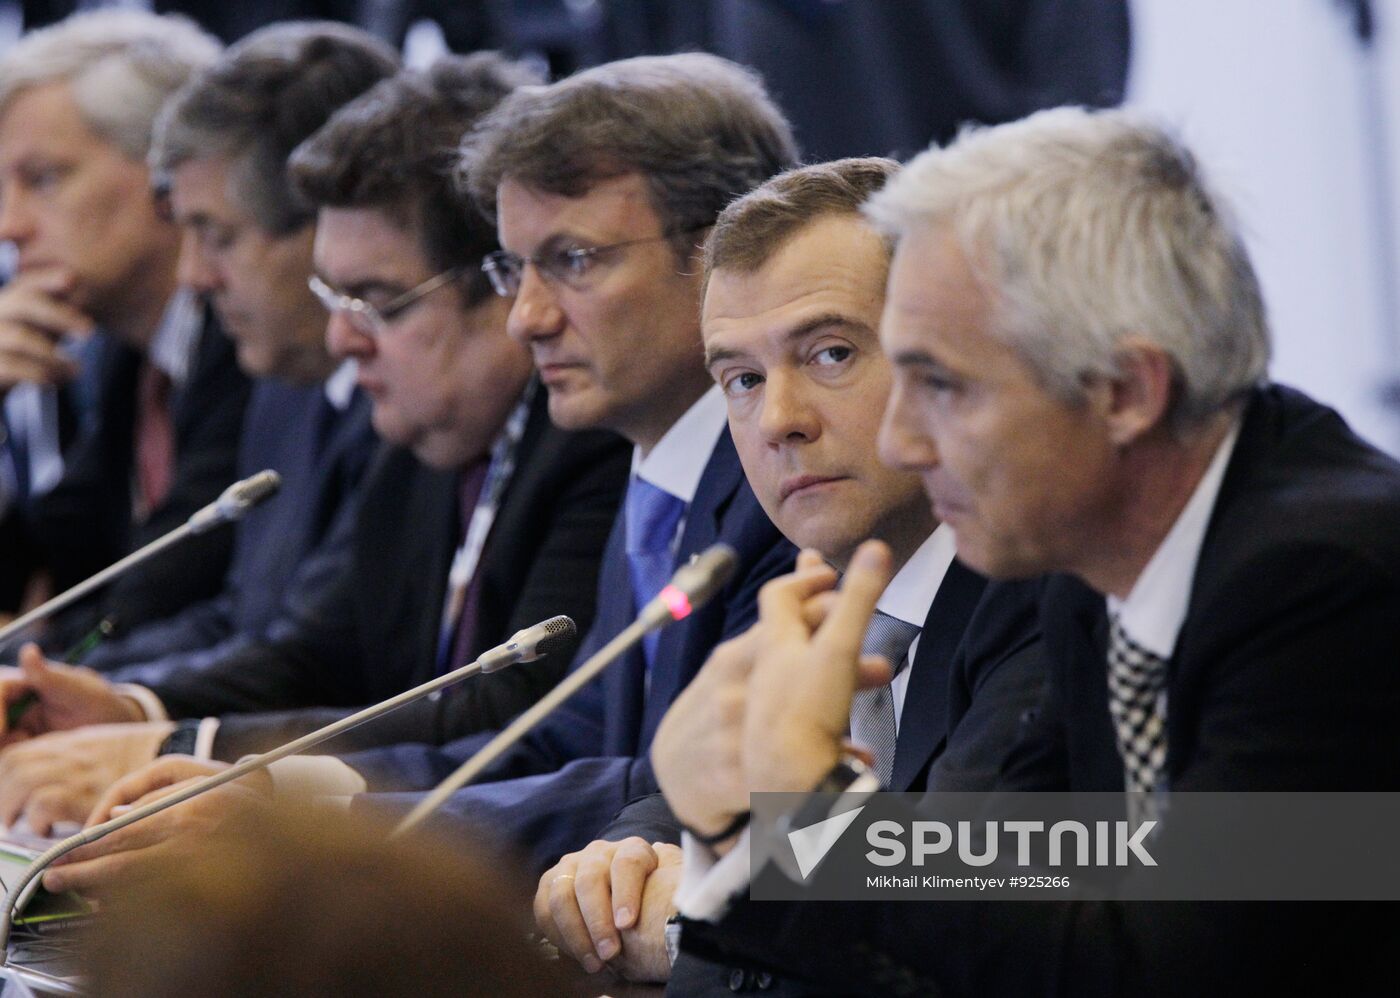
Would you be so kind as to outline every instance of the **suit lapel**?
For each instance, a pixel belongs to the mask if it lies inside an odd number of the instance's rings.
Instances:
[[[955,559],[950,565],[931,605],[922,629],[904,700],[891,780],[891,790],[905,791],[913,788],[918,776],[945,747],[947,735],[951,663],[971,616],[986,585],[984,578],[968,569]]]

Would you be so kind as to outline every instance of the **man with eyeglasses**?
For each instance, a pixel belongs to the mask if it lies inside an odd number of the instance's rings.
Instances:
[[[477,202],[495,215],[503,249],[484,266],[504,308],[510,294],[508,332],[533,355],[555,424],[577,431],[594,426],[617,431],[633,445],[633,474],[600,568],[597,620],[574,658],[580,664],[625,628],[680,564],[717,541],[734,547],[740,567],[710,603],[627,654],[487,769],[478,783],[454,795],[437,819],[460,836],[484,832],[519,849],[535,875],[564,853],[584,846],[630,800],[656,790],[646,751],[661,716],[719,642],[746,630],[755,619],[758,588],[791,569],[795,555],[749,489],[726,425],[726,406],[704,367],[699,327],[700,238],[735,192],[748,190],[797,159],[789,128],[751,72],[712,56],[689,54],[631,60],[595,68],[547,87],[518,89],[482,121],[465,143],[462,171]],[[444,746],[405,744],[343,756],[288,759],[274,766],[274,786],[327,794],[355,793],[351,813],[405,810],[491,737],[485,731]],[[257,785],[228,787],[166,813],[190,817],[168,821],[152,847],[97,846],[49,877],[68,887],[94,890],[122,876],[127,866],[180,855],[217,810],[265,804]],[[92,817],[166,784],[209,770],[209,765],[171,757],[132,775],[111,788]],[[318,247],[355,243],[366,260],[391,255],[382,232],[328,212],[321,218]],[[415,281],[374,284],[355,270],[321,264],[321,278],[340,293],[387,305]],[[374,395],[393,336],[386,336],[361,378]]]
[[[223,714],[207,744],[212,758],[227,760],[274,745],[468,662],[522,627],[564,612],[586,627],[592,621],[599,559],[625,482],[627,450],[612,433],[561,431],[550,425],[544,391],[533,380],[528,353],[505,334],[509,303],[493,294],[479,262],[497,243],[487,223],[452,187],[453,145],[481,113],[533,74],[490,53],[463,59],[445,58],[424,73],[404,71],[344,107],[291,157],[291,178],[301,194],[318,208],[312,286],[331,310],[327,336],[332,354],[357,363],[359,385],[370,398],[373,426],[387,444],[368,476],[353,533],[349,566],[321,597],[269,631],[258,644],[204,666],[163,676],[148,688],[187,732],[214,727],[205,715]],[[554,684],[569,661],[561,654],[523,668],[477,677],[436,698],[405,707],[338,740],[338,747],[441,740],[466,732],[500,727]],[[300,785],[299,759],[276,771],[278,789]],[[90,706],[114,695],[104,689],[84,693]],[[166,752],[188,753],[192,746],[171,741]]]

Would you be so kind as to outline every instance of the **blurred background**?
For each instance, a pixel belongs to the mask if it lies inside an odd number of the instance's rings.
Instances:
[[[1003,121],[1054,103],[1127,104],[1151,111],[1179,129],[1238,208],[1264,285],[1275,336],[1274,375],[1339,408],[1360,433],[1400,455],[1400,258],[1396,234],[1400,229],[1400,88],[1400,0],[569,0],[137,0],[125,4],[186,13],[228,41],[276,18],[325,17],[355,22],[402,46],[410,63],[423,64],[444,50],[501,49],[538,58],[556,76],[615,57],[701,48],[746,62],[760,71],[797,125],[808,160],[855,154],[909,155],[931,142],[948,138],[962,120]],[[86,0],[0,0],[0,47],[24,30],[103,3]]]

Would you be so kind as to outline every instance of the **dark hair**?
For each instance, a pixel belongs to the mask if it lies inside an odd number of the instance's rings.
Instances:
[[[457,145],[477,120],[516,88],[541,78],[523,64],[511,62],[494,53],[484,52],[465,57],[445,56],[424,72],[406,70],[381,83],[334,115],[327,125],[296,149],[289,162],[292,182],[305,198],[321,207],[376,208],[419,235],[427,258],[439,271],[472,264],[497,247],[494,229],[456,188],[453,177]],[[483,275],[476,274],[468,299],[474,302],[490,291]]]
[[[237,196],[265,230],[278,235],[294,231],[311,221],[315,211],[293,192],[286,175],[286,161],[293,148],[322,126],[334,111],[398,69],[398,58],[391,48],[362,30],[334,22],[290,22],[259,29],[225,52],[218,61],[190,79],[169,101],[158,119],[150,161],[159,178],[187,161],[215,155],[235,158],[232,181]]]
[[[494,215],[496,188],[506,177],[545,192],[578,198],[598,181],[634,171],[644,176],[650,185],[654,207],[680,255],[688,256],[695,242],[682,235],[712,224],[724,205],[798,159],[790,127],[754,72],[724,59],[700,52],[675,55],[632,58],[595,67],[546,87],[530,87],[515,92],[480,123],[462,146],[461,182],[488,217]]]
[[[192,855],[138,882],[127,883],[97,915],[83,951],[93,994],[116,998],[230,998],[254,994],[271,998],[314,995],[353,998],[390,995],[514,998],[538,995],[584,995],[582,975],[560,960],[550,962],[526,938],[531,928],[528,887],[513,875],[517,864],[494,856],[478,842],[469,849],[419,837],[386,841],[388,829],[298,809],[287,813],[237,817]]]
[[[826,215],[859,215],[864,202],[900,170],[899,162],[884,157],[847,158],[801,167],[778,175],[727,206],[718,217],[705,246],[705,281],[713,271],[722,267],[750,273],[762,267],[773,254],[806,225]]]

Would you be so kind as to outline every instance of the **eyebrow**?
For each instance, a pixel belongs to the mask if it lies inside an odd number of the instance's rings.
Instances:
[[[791,344],[799,341],[818,331],[833,328],[840,328],[864,333],[874,337],[875,332],[870,326],[847,315],[837,312],[827,312],[810,317],[788,331],[783,338],[785,344]],[[719,362],[748,356],[747,351],[722,346],[712,350],[707,348],[705,355],[705,365],[707,369]]]

